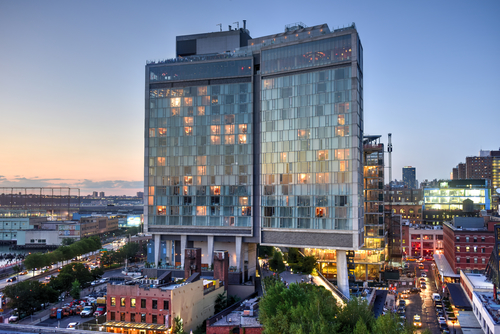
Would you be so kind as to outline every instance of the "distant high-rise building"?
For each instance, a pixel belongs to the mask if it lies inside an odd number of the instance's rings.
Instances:
[[[104,198],[105,196],[105,192],[100,192],[99,195],[100,198]]]
[[[332,31],[324,24],[312,27],[296,24],[287,27],[282,33],[251,39],[245,25],[241,29],[177,37],[177,53],[181,58],[146,64],[145,159],[145,228],[153,237],[155,263],[184,264],[184,248],[201,247],[207,265],[211,265],[213,250],[228,249],[231,265],[251,276],[255,276],[257,244],[304,248],[337,249],[337,279],[342,291],[348,294],[346,251],[358,250],[363,244],[363,170],[362,166],[363,112],[363,58],[361,42],[354,25]]]
[[[136,196],[140,198],[143,198],[144,194],[144,192],[137,192]]]
[[[93,197],[95,198],[98,197],[98,192],[97,191],[93,191],[92,196]]]
[[[402,171],[403,177],[403,183],[407,186],[405,187],[413,189],[417,188],[416,181],[416,167],[407,166],[403,167]]]
[[[485,179],[489,181],[490,186],[494,189],[500,188],[500,150],[494,151],[484,150],[480,150],[479,156],[474,156],[466,157],[466,163],[460,163],[457,167],[453,168],[452,175],[453,179]]]

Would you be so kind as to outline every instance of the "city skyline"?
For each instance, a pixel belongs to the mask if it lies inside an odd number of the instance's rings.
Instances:
[[[383,143],[387,144],[387,134],[392,133],[393,152],[392,179],[402,179],[401,167],[410,165],[417,168],[417,180],[449,178],[451,170],[467,156],[478,155],[479,150],[496,150],[500,145],[494,131],[495,120],[494,97],[500,85],[489,73],[499,73],[500,65],[494,62],[470,62],[474,58],[497,54],[499,50],[500,24],[496,19],[500,11],[500,4],[493,1],[482,2],[480,6],[466,2],[447,2],[426,6],[387,1],[375,4],[369,2],[325,4],[321,12],[297,2],[273,3],[256,2],[267,10],[253,15],[242,2],[227,1],[196,11],[186,11],[181,4],[152,1],[146,4],[118,1],[74,3],[51,1],[44,3],[29,1],[0,3],[0,42],[3,48],[0,58],[0,107],[3,123],[1,134],[0,187],[64,186],[80,188],[82,195],[104,190],[107,195],[134,195],[143,189],[144,167],[143,153],[144,147],[144,66],[147,60],[173,58],[175,54],[175,36],[218,31],[220,22],[224,31],[247,19],[247,26],[253,38],[283,31],[286,24],[301,21],[310,26],[326,23],[333,29],[355,23],[364,48],[364,133],[382,136]],[[164,36],[164,43],[157,43],[159,34]]]

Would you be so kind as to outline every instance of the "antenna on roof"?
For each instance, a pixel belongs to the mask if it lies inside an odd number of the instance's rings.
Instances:
[[[221,33],[222,31],[222,23],[220,23],[218,24],[215,25],[220,27],[220,29]]]
[[[234,22],[232,23],[237,25],[237,30],[239,30],[239,22]]]

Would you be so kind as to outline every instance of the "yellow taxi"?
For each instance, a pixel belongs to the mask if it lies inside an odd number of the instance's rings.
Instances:
[[[422,327],[421,319],[420,315],[414,315],[414,319],[413,324],[414,326],[419,328]]]

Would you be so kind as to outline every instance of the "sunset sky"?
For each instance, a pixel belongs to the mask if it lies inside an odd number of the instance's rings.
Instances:
[[[416,166],[418,180],[449,177],[451,170],[467,156],[477,155],[480,150],[498,150],[500,146],[500,111],[497,103],[500,90],[500,61],[500,1],[336,1],[318,2],[296,1],[89,1],[0,1],[0,187],[29,187],[58,186],[80,188],[83,195],[96,191],[105,191],[107,195],[134,195],[143,189],[144,167],[144,71],[147,60],[171,58],[175,56],[175,36],[216,31],[220,22],[225,30],[246,18],[251,37],[257,37],[282,32],[286,24],[302,21],[309,26],[326,23],[333,29],[355,23],[364,48],[364,134],[383,135],[384,144],[390,131],[393,135],[393,178],[400,179],[402,166]]]

